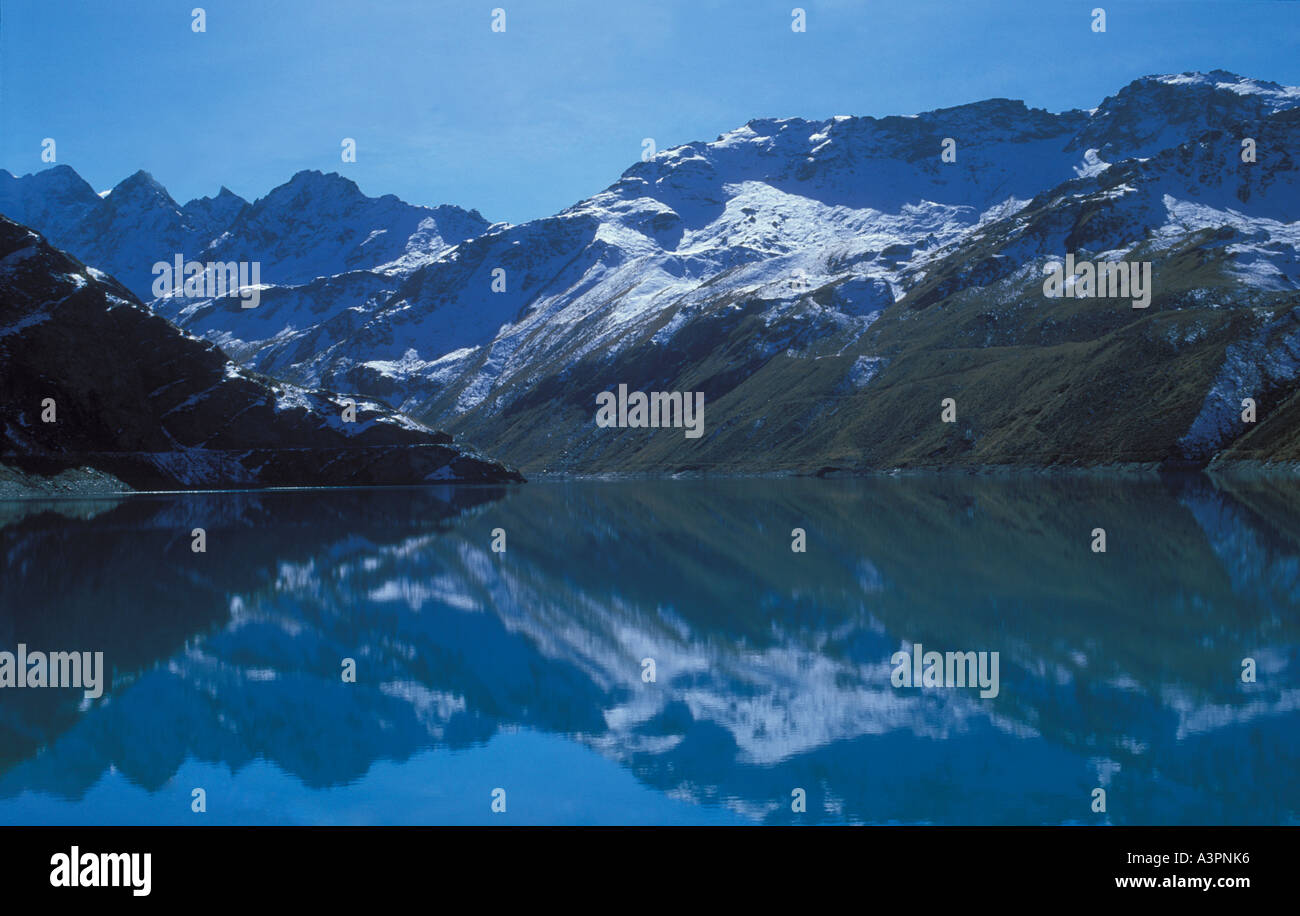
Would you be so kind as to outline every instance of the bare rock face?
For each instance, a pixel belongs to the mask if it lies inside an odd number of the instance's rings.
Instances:
[[[119,282],[53,247],[32,230],[0,216],[0,461],[26,471],[53,474],[75,467],[95,467],[137,488],[206,488],[276,486],[403,485],[434,481],[517,481],[523,478],[515,471],[453,443],[452,438],[371,402],[281,383],[237,367],[215,344],[193,337],[153,313]]]

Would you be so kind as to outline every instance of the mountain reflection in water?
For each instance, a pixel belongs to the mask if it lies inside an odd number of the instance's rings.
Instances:
[[[0,823],[469,823],[1296,823],[1299,816],[1300,491],[1287,481],[1145,480],[1092,476],[1054,478],[908,477],[861,480],[742,480],[531,483],[521,487],[192,494],[0,505],[0,649],[104,651],[113,682],[98,702],[73,689],[0,690]],[[971,689],[894,689],[890,655],[916,641],[933,650],[1000,652],[1000,693],[987,700]],[[206,789],[208,813],[190,812],[192,788]],[[791,529],[807,529],[807,553],[791,552]],[[192,554],[190,531],[206,528],[207,553]],[[507,789],[507,813],[491,813],[491,791]],[[1091,812],[1091,791],[1107,789],[1107,813]],[[1106,528],[1108,552],[1092,553],[1091,531]],[[1241,683],[1244,657],[1257,660],[1257,683]],[[342,659],[356,659],[357,683],[340,678]],[[506,553],[491,552],[493,528],[506,531]],[[807,812],[791,811],[793,789],[806,790]],[[645,658],[654,659],[655,682],[642,680]]]

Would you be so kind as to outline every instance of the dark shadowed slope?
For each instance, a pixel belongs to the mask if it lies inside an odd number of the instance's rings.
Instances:
[[[109,472],[134,487],[409,484],[437,480],[490,481],[520,479],[517,473],[452,443],[449,434],[433,431],[378,405],[360,402],[353,422],[344,422],[344,400],[336,395],[275,382],[236,367],[217,346],[186,334],[152,313],[114,279],[49,246],[36,232],[0,217],[0,462],[50,474],[70,467],[89,466]]]

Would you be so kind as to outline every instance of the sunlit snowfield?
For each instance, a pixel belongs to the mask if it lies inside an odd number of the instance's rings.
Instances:
[[[848,481],[762,480],[530,483],[521,487],[138,496],[118,500],[0,503],[0,649],[104,651],[114,681],[97,702],[72,689],[0,690],[0,823],[868,823],[1033,824],[1297,823],[1300,819],[1300,617],[1300,487],[1292,483],[916,476]],[[965,688],[894,688],[890,656],[916,641],[929,650],[1000,652],[1000,692],[992,699]],[[207,529],[207,553],[191,552],[192,528]],[[791,551],[791,529],[807,529],[807,553]],[[1090,550],[1095,527],[1107,529],[1107,553]],[[1256,659],[1257,683],[1241,682],[1244,657]],[[357,683],[342,682],[342,659],[357,661]],[[193,789],[206,790],[207,812],[191,812]],[[506,552],[491,552],[494,528],[506,531]],[[1096,787],[1107,790],[1105,814],[1091,810]],[[807,812],[790,810],[796,788],[806,790]],[[496,788],[506,789],[506,812],[490,810]],[[643,659],[654,659],[655,681],[643,681]]]

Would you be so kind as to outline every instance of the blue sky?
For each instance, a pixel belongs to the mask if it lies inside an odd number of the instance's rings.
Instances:
[[[5,0],[0,6],[0,166],[18,174],[39,170],[41,139],[54,137],[60,162],[74,167],[99,191],[143,167],[182,201],[227,187],[252,200],[304,168],[340,171],[372,195],[393,193],[415,204],[453,203],[478,209],[489,219],[516,222],[554,212],[608,186],[640,156],[642,139],[651,136],[659,148],[714,137],[755,117],[905,114],[1002,95],[1054,110],[1092,107],[1132,79],[1143,74],[1219,68],[1289,84],[1300,84],[1300,3],[1293,0],[825,0],[486,0],[482,3],[433,0],[131,0]],[[1090,11],[1097,5],[1107,9],[1107,34],[1090,32]],[[357,163],[340,162],[342,138],[357,139]],[[191,32],[191,8],[203,4],[208,31]],[[807,32],[791,32],[791,8],[807,10]],[[506,9],[506,33],[490,31],[492,8]]]

